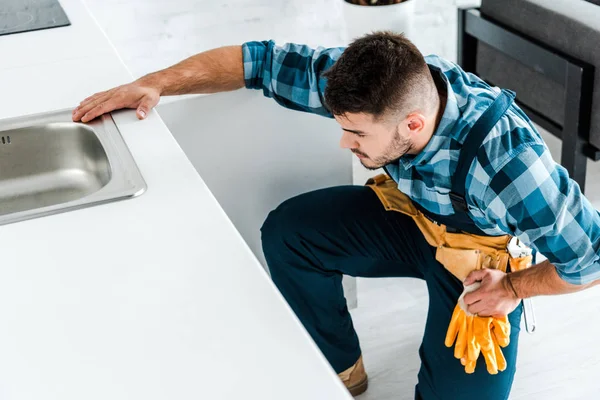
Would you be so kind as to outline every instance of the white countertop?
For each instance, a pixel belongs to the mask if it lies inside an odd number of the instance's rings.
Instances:
[[[133,111],[122,111],[112,114],[146,182],[147,192],[136,198],[12,224],[0,226],[0,400],[89,400],[218,399],[331,400],[351,398],[269,279],[267,275],[171,135],[155,111],[144,121],[138,121]],[[61,0],[72,26],[4,36],[0,36],[0,119],[73,107],[90,94],[132,81],[131,75],[81,0]]]

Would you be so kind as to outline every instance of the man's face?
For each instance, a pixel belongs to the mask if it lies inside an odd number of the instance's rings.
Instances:
[[[336,121],[341,125],[343,131],[339,146],[349,149],[357,156],[364,167],[371,170],[377,169],[398,159],[412,148],[409,129],[404,127],[407,125],[403,123],[398,124],[384,121],[376,121],[371,114],[359,113],[348,113],[342,116],[335,116]]]

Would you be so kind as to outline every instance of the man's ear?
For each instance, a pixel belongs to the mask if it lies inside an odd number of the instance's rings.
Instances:
[[[424,129],[426,120],[423,114],[419,113],[410,113],[404,121],[408,130],[412,134],[418,134]]]

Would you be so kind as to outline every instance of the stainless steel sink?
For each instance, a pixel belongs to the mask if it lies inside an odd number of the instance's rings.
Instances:
[[[146,184],[110,114],[98,118],[88,123],[74,123],[71,119],[71,109],[44,114],[0,120],[0,225],[120,200],[140,195],[146,190]]]

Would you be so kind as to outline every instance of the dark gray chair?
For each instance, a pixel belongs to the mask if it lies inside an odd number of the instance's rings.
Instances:
[[[600,160],[600,75],[593,73],[600,68],[600,0],[482,0],[481,7],[477,9],[460,9],[458,29],[458,62],[466,71],[474,73],[491,84],[514,90],[517,94],[517,101],[532,120],[562,140],[562,150],[561,163],[584,191],[587,159]]]

